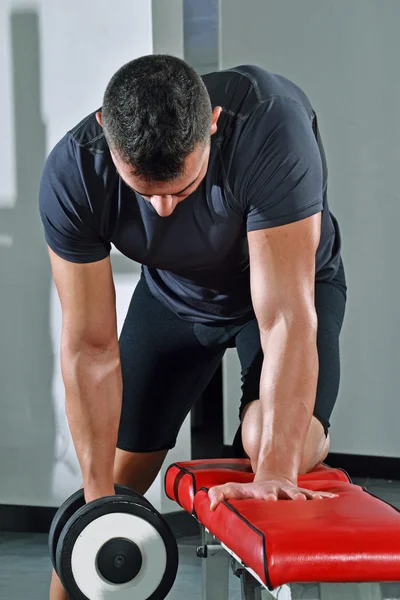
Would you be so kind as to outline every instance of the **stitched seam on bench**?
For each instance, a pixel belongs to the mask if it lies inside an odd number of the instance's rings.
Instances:
[[[180,465],[176,463],[174,463],[168,468],[176,467],[180,472],[186,474],[190,476],[192,480],[193,494],[193,503],[192,510],[191,514],[198,520],[195,512],[194,505],[194,498],[197,492],[196,489],[196,481],[194,475],[188,470]],[[178,501],[179,495],[176,495],[176,502],[183,508],[182,504]],[[175,480],[174,482],[174,495],[175,493]]]
[[[263,553],[264,571],[266,583],[269,590],[273,590],[274,589],[271,583],[268,570],[268,566],[267,555],[268,554],[267,547],[267,539],[265,533],[257,528],[246,519],[231,505],[226,501],[222,501],[223,506],[224,505],[231,511],[238,516],[240,520],[246,524],[249,528],[261,537],[263,546]],[[198,491],[202,490],[208,493],[209,489],[203,486]]]
[[[348,479],[349,481],[349,483],[353,484],[353,482],[350,476],[345,469],[338,467],[332,467],[326,463],[324,462],[320,463],[330,469],[333,469],[338,470],[344,473]]]
[[[169,473],[173,468],[177,468],[179,472],[180,467],[175,463],[172,463],[168,468],[164,476],[164,490],[166,490],[167,486],[167,478]],[[181,506],[180,502],[178,501],[178,497],[170,498],[177,503]],[[175,487],[173,487],[173,492],[175,495]],[[174,481],[175,483],[175,479],[174,477]]]
[[[242,472],[251,473],[252,471],[249,461],[249,464],[237,463],[201,463],[197,465],[192,465],[190,468],[191,471],[208,470],[215,470],[219,469],[234,470]]]
[[[179,487],[180,483],[185,476],[186,475],[183,470],[180,470],[176,476],[174,480],[173,488],[174,492],[173,491],[176,501],[179,497]]]
[[[379,500],[385,504],[392,508],[398,513],[400,514],[400,509],[380,497],[377,496],[371,492],[365,487],[364,486],[360,486],[363,490],[366,493],[372,497]]]

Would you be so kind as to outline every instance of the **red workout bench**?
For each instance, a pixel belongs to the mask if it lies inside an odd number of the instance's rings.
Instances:
[[[372,495],[362,487],[353,484],[345,471],[321,465],[306,475],[299,477],[299,487],[339,494],[338,498],[304,502],[282,501],[270,503],[260,500],[234,500],[221,503],[213,513],[209,509],[208,491],[212,486],[230,482],[250,482],[253,478],[249,459],[214,459],[190,461],[172,464],[166,473],[165,486],[167,496],[195,517],[202,528],[203,544],[196,553],[203,559],[203,600],[228,600],[228,586],[229,564],[241,579],[243,599],[278,598],[277,592],[294,583],[318,583],[321,600],[353,600],[357,599],[382,600],[379,582],[400,582],[400,511]]]

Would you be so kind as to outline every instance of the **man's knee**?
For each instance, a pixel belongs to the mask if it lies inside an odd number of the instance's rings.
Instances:
[[[329,452],[330,446],[330,436],[325,434],[325,430],[321,422],[313,415],[306,440],[299,473],[303,474],[308,472],[325,460]]]
[[[168,449],[154,452],[140,453],[125,451],[117,448],[114,466],[114,481],[119,484],[128,486],[142,495],[146,493],[156,478],[168,453]]]
[[[253,472],[256,472],[262,431],[262,419],[261,402],[257,400],[245,406],[242,416],[242,425],[241,429],[242,435],[242,445],[248,457],[250,458]]]
[[[262,403],[258,400],[250,403],[245,407],[242,418],[242,443],[247,456],[250,458],[253,471],[256,472],[262,431]],[[330,437],[325,435],[324,425],[313,415],[310,425],[305,444],[299,472],[303,474],[308,472],[317,465],[324,461],[329,453],[330,443]]]

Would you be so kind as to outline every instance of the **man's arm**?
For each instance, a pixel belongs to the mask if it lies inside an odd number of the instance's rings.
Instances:
[[[314,302],[315,274],[315,257],[320,238],[321,213],[306,219],[279,227],[248,232],[250,260],[251,288],[253,305],[259,326],[264,359],[260,383],[260,396],[263,414],[262,433],[255,481],[274,475],[288,479],[296,485],[303,450],[315,403],[318,372],[318,359],[316,342],[317,328],[317,319]]]
[[[62,313],[61,366],[66,395],[66,411],[73,440],[82,472],[86,501],[114,493],[113,469],[122,399],[122,382],[116,319],[115,292],[109,258],[88,264],[79,264],[68,262],[49,250],[53,274],[61,303]]]

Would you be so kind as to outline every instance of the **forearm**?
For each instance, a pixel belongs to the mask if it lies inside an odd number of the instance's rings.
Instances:
[[[264,356],[264,360],[260,383],[260,399],[262,404],[263,420],[256,478],[262,478],[263,474],[270,472],[277,473],[295,482],[297,478],[303,451],[315,403],[318,372],[318,358],[316,342],[316,323],[306,325],[299,319],[293,319],[291,325],[283,318],[268,331],[261,334],[261,339]]]
[[[122,381],[118,343],[111,348],[103,350],[84,348],[73,351],[66,349],[62,350],[62,370],[66,393],[66,410],[70,429],[82,473],[85,490],[90,490],[91,495],[105,495],[113,492],[113,469],[122,401]]]

